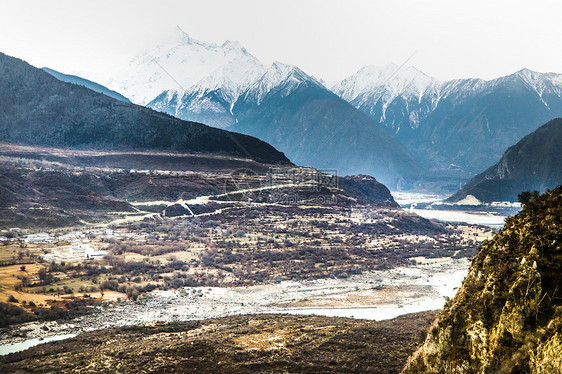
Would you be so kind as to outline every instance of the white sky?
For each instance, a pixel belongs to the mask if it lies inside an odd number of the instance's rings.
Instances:
[[[101,0],[94,1],[66,0],[0,0],[0,51],[23,59],[38,67],[47,66],[64,72],[91,71],[103,69],[125,59],[130,59],[136,52],[154,45],[177,25],[194,38],[219,44],[228,39],[240,41],[248,51],[266,63],[276,60],[297,65],[310,74],[328,81],[339,80],[353,73],[364,65],[383,65],[390,62],[400,64],[413,54],[409,64],[440,79],[471,77],[491,78],[512,73],[525,67],[542,72],[552,71],[562,73],[562,1],[446,0],[388,0],[382,1],[364,0],[208,0],[186,1],[158,0]]]

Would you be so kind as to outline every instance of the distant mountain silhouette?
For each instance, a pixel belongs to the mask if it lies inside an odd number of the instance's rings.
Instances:
[[[52,75],[56,78],[64,82],[71,83],[83,86],[99,93],[101,93],[114,98],[118,100],[126,102],[130,102],[130,100],[125,97],[117,92],[109,89],[104,86],[86,79],[82,78],[78,76],[65,74],[49,68],[43,66],[42,70]]]

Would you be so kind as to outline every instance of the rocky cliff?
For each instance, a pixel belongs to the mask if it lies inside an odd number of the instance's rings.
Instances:
[[[562,364],[562,186],[541,196],[528,193],[523,210],[516,216],[509,219],[503,229],[490,241],[485,243],[476,257],[460,290],[435,320],[425,342],[412,357],[403,373],[560,373]]]

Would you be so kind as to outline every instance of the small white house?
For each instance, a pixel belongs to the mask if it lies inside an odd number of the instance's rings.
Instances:
[[[69,241],[73,239],[85,238],[85,234],[81,232],[69,232],[71,233],[64,234],[59,236],[58,239],[62,241]]]
[[[70,250],[71,255],[80,255],[85,256],[87,252],[94,252],[95,250],[91,245],[87,244],[78,244],[73,246],[72,246]]]
[[[109,253],[106,251],[93,251],[91,252],[87,252],[86,255],[86,259],[91,260],[97,260],[101,259]]]

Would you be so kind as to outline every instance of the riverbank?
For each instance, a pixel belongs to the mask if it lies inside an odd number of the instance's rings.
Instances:
[[[66,321],[52,322],[31,322],[0,330],[0,351],[9,349],[12,344],[34,339],[47,339],[53,336],[68,334],[79,334],[83,332],[113,327],[159,322],[189,321],[243,314],[278,313],[295,313],[304,307],[314,306],[314,313],[305,314],[334,315],[379,320],[391,318],[414,311],[441,309],[447,298],[452,297],[462,282],[470,263],[468,259],[443,258],[418,263],[409,267],[401,267],[384,271],[373,271],[341,279],[337,278],[242,287],[188,287],[173,291],[154,291],[141,300],[134,302],[109,303],[92,313]],[[359,316],[358,309],[363,311]]]

